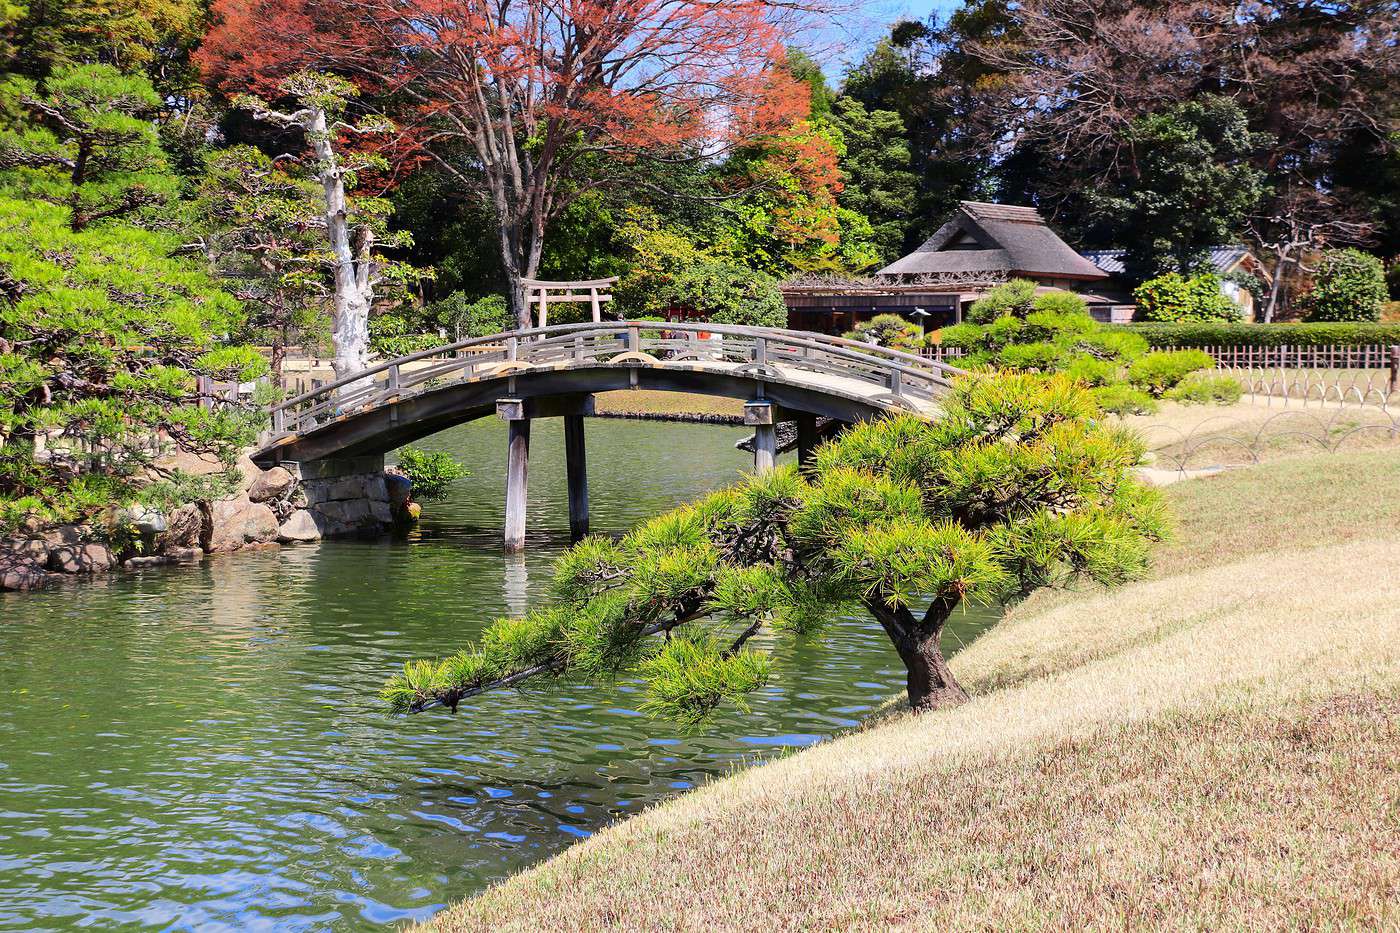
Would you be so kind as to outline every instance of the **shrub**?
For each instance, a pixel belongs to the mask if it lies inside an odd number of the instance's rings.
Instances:
[[[458,291],[429,305],[429,312],[433,318],[451,331],[458,340],[487,336],[515,329],[516,321],[504,295],[492,294],[470,300],[465,293]]]
[[[1113,361],[1080,354],[1063,367],[1063,371],[1069,376],[1085,386],[1094,387],[1105,386],[1115,382],[1119,379],[1121,367]]]
[[[1132,292],[1138,307],[1138,317],[1146,321],[1171,322],[1198,321],[1238,321],[1242,316],[1239,307],[1221,292],[1219,276],[1207,273],[1187,278],[1176,272],[1171,272],[1143,282]]]
[[[896,314],[881,314],[868,321],[859,323],[853,330],[845,334],[846,338],[907,351],[915,351],[924,344],[924,338],[918,327]]]
[[[1007,316],[1023,318],[1033,310],[1036,297],[1036,286],[1034,282],[1022,279],[1014,279],[993,288],[970,307],[966,318],[968,322],[976,324],[987,324],[998,318]]]
[[[1171,400],[1185,403],[1204,404],[1212,403],[1231,404],[1239,400],[1243,393],[1243,389],[1239,381],[1229,376],[1197,372],[1187,376],[1176,386],[1166,393],[1165,397]]]
[[[1219,323],[1191,323],[1187,324],[1139,324],[1110,326],[1110,332],[1130,334],[1142,339],[1153,348],[1178,347],[1250,346],[1259,347],[1290,346],[1350,346],[1374,344],[1400,344],[1400,324],[1340,323],[1228,324]]]
[[[452,482],[470,475],[469,471],[448,453],[439,451],[427,451],[409,446],[401,449],[398,455],[398,467],[411,480],[414,497],[420,501],[444,498]]]
[[[997,354],[995,362],[998,368],[1015,372],[1029,372],[1050,373],[1059,371],[1065,363],[1066,354],[1059,346],[1047,341],[1040,341],[1031,343],[1016,343],[1006,346]]]
[[[1116,361],[1125,363],[1148,351],[1150,343],[1142,336],[1127,330],[1100,325],[1093,331],[1075,335],[1072,348],[1076,352],[1087,354],[1098,359]]]
[[[1175,387],[1189,374],[1200,370],[1213,368],[1214,360],[1209,354],[1200,350],[1152,351],[1129,364],[1127,375],[1129,382],[1159,399],[1169,390]]]
[[[1082,297],[1066,292],[1050,292],[1035,296],[1033,284],[1020,279],[992,289],[976,306],[984,323],[967,322],[940,330],[941,345],[965,350],[967,365],[986,365],[1017,372],[1068,372],[1085,385],[1100,385],[1120,379],[1122,364],[1147,349],[1144,340],[1120,331],[1110,331],[1090,317]]]
[[[711,323],[742,326],[786,327],[788,311],[776,282],[770,275],[736,265],[719,262],[704,262],[679,271],[658,288],[647,304],[647,310],[652,313],[682,311]]]
[[[1384,268],[1377,257],[1352,248],[1328,250],[1323,254],[1312,289],[1304,299],[1308,320],[1324,322],[1376,322],[1380,320],[1381,307],[1388,297]]]
[[[1048,312],[1061,315],[1079,315],[1088,316],[1088,306],[1082,296],[1071,292],[1057,290],[1038,295],[1033,301],[1034,310],[1040,312]]]
[[[371,318],[368,325],[371,351],[383,357],[393,358],[433,348],[443,343],[443,337],[429,326],[422,316],[397,311],[384,313]]]
[[[1152,414],[1158,409],[1158,403],[1150,395],[1129,385],[1120,383],[1092,388],[1090,392],[1097,404],[1106,412],[1122,416]]]

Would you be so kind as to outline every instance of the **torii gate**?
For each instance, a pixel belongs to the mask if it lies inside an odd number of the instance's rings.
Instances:
[[[550,281],[522,279],[521,284],[526,292],[527,305],[537,307],[536,316],[537,327],[543,328],[548,326],[548,310],[550,305],[565,302],[591,302],[592,322],[601,323],[602,303],[612,301],[611,288],[619,279],[615,276],[597,280],[571,281]]]

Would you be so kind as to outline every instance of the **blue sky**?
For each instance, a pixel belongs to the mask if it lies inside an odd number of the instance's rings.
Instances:
[[[868,18],[866,26],[842,58],[858,60],[871,45],[887,32],[885,27],[892,22],[902,19],[924,19],[933,11],[945,14],[961,5],[961,0],[857,0]],[[844,62],[839,60],[824,62],[824,69],[830,81],[837,82],[844,69]]]

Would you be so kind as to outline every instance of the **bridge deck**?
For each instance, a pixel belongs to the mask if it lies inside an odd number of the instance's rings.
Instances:
[[[627,321],[542,328],[471,340],[381,363],[365,372],[297,396],[272,408],[272,429],[255,460],[308,459],[345,451],[386,450],[419,436],[489,413],[501,397],[550,398],[635,387],[768,399],[790,410],[810,412],[847,421],[898,410],[931,415],[957,369],[910,354],[824,335],[775,329]]]

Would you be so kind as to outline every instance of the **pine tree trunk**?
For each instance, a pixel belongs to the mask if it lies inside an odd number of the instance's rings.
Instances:
[[[911,646],[909,650],[900,652],[907,669],[907,693],[911,709],[921,712],[959,705],[967,700],[968,696],[951,671],[941,650],[938,637],[933,637]]]
[[[953,600],[933,607],[921,621],[904,608],[892,610],[877,603],[867,602],[867,607],[886,631],[906,667],[906,689],[911,710],[921,712],[956,706],[969,698],[952,672],[941,650],[941,636],[944,625],[957,601]]]

